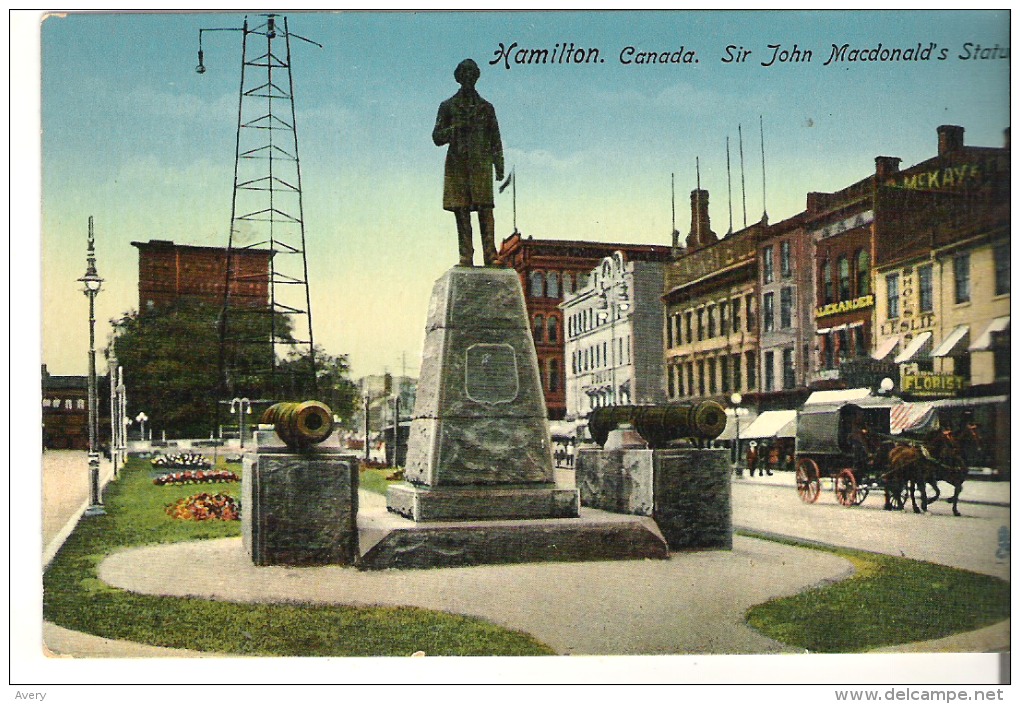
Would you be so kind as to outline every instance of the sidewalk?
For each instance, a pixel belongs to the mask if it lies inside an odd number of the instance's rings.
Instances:
[[[966,481],[963,486],[959,501],[962,504],[973,504],[1006,507],[1010,507],[1011,481],[991,481],[973,478]],[[795,472],[790,471],[774,471],[772,476],[760,476],[756,470],[755,477],[750,477],[746,469],[742,476],[733,475],[733,482],[749,485],[783,486],[792,488],[796,486]],[[942,482],[939,487],[942,493],[941,498],[949,498],[953,492],[952,486]],[[823,490],[828,487],[828,479],[822,478]]]

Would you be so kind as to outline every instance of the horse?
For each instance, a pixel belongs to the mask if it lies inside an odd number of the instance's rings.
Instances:
[[[950,429],[935,430],[925,441],[897,444],[889,453],[890,474],[898,479],[909,491],[914,513],[926,512],[928,504],[937,501],[940,495],[938,481],[944,481],[954,486],[955,492],[948,502],[952,504],[954,516],[960,516],[958,501],[968,470],[961,453],[959,444]],[[926,483],[934,488],[934,494],[929,500],[925,488]],[[921,493],[921,509],[917,507],[916,492]]]
[[[885,502],[883,510],[903,509],[902,493],[906,482],[901,476],[902,472],[887,470],[892,443],[888,440],[862,427],[850,434],[850,449],[853,465],[860,471],[866,472],[869,470],[880,478],[885,491]]]

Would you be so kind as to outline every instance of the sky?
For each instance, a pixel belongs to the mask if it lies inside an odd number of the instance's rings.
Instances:
[[[353,375],[418,373],[428,301],[433,282],[458,260],[454,217],[441,208],[444,152],[430,140],[438,105],[457,90],[452,71],[463,58],[473,58],[482,69],[477,89],[497,110],[507,165],[517,177],[517,226],[524,236],[668,245],[673,227],[670,178],[675,173],[676,228],[687,234],[697,158],[702,188],[709,189],[713,229],[722,235],[729,228],[725,139],[730,138],[734,230],[744,225],[737,135],[742,125],[747,222],[756,222],[765,209],[773,222],[803,211],[807,191],[834,191],[871,174],[876,155],[900,156],[905,167],[935,155],[937,125],[962,124],[967,144],[1000,146],[1009,120],[1008,59],[960,59],[972,45],[1009,47],[1008,12],[678,12],[294,13],[287,16],[291,32],[323,44],[292,43],[292,61],[315,338],[330,354],[349,354]],[[41,51],[41,222],[38,253],[15,251],[28,262],[40,255],[41,359],[54,374],[85,374],[87,367],[87,301],[76,280],[84,273],[88,216],[94,216],[99,271],[106,283],[96,302],[98,347],[108,344],[109,320],[137,307],[137,241],[166,238],[182,244],[225,246],[230,217],[241,51],[240,32],[205,33],[205,74],[196,73],[199,28],[241,28],[245,13],[226,14],[74,14],[37,21]],[[557,43],[598,49],[601,62],[492,65],[499,47],[553,50]],[[935,47],[929,60],[826,63],[834,43],[855,49]],[[514,230],[509,189],[496,200],[497,244]],[[637,64],[639,52],[685,52],[691,64]],[[774,54],[770,44],[812,53],[812,60],[762,66]],[[723,62],[729,45],[752,50],[743,61]],[[766,186],[763,194],[760,133],[764,134]],[[620,61],[628,46],[632,64]]]

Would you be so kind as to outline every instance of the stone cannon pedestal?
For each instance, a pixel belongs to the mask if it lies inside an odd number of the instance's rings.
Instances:
[[[358,557],[359,540],[357,523],[359,471],[356,459],[342,453],[339,447],[322,444],[297,453],[288,449],[272,431],[259,430],[255,435],[256,451],[245,456],[242,483],[242,534],[244,548],[256,565],[353,565]]]
[[[672,550],[697,549],[732,549],[732,519],[730,470],[726,449],[623,449],[609,450],[582,448],[578,453],[575,470],[582,506],[619,513],[652,517]]]

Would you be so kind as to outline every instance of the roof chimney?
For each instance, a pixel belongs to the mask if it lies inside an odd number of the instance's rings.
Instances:
[[[899,171],[899,166],[901,159],[897,157],[881,156],[875,157],[875,175],[877,180],[883,180],[893,175]]]
[[[942,125],[937,128],[938,138],[938,156],[943,157],[948,155],[963,148],[964,144],[964,128],[961,126],[949,125]]]
[[[689,249],[701,247],[718,241],[716,234],[711,230],[708,207],[709,203],[709,191],[702,189],[696,189],[691,191],[691,209],[692,213],[691,224],[691,229],[686,241],[687,248]]]

